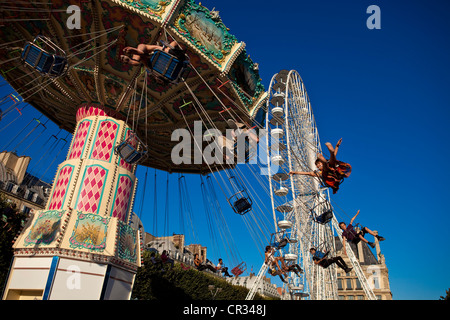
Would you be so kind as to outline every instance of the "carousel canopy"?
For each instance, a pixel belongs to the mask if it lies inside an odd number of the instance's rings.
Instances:
[[[211,11],[191,0],[136,0],[70,1],[54,0],[14,1],[2,1],[0,23],[0,68],[2,75],[24,100],[65,130],[73,133],[76,123],[76,111],[83,106],[98,106],[110,115],[127,121],[148,148],[148,157],[140,164],[172,172],[208,172],[211,168],[204,164],[173,164],[171,156],[172,148],[180,142],[171,139],[174,129],[187,128],[192,129],[195,120],[203,120],[203,130],[214,127],[225,133],[228,119],[232,118],[253,127],[256,119],[263,119],[256,113],[263,110],[262,105],[266,95],[258,71],[258,65],[251,60],[244,43],[237,40],[223,23],[217,11]],[[158,79],[144,67],[123,63],[120,58],[125,47],[136,47],[140,44],[160,44],[161,40],[168,42],[175,40],[186,50],[191,69],[181,82],[169,82]],[[51,77],[23,62],[24,49],[36,39],[40,42],[47,38],[67,61],[64,71]],[[221,166],[214,166],[214,170],[220,170]]]

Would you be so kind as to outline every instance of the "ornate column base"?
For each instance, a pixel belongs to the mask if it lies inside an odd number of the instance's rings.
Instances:
[[[59,165],[47,205],[44,210],[35,211],[14,244],[14,256],[4,293],[3,299],[116,299],[130,299],[136,271],[141,264],[141,254],[142,244],[140,232],[130,227],[128,223],[132,210],[136,184],[135,167],[125,162],[114,151],[114,147],[126,138],[130,130],[124,122],[107,115],[99,108],[91,106],[82,106],[77,113],[77,125],[66,161]]]

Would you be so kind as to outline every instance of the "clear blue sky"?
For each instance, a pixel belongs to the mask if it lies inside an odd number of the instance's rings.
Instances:
[[[288,1],[272,3],[253,0],[241,1],[233,0],[223,1],[205,0],[201,3],[210,9],[215,7],[230,32],[246,44],[252,59],[259,64],[261,76],[266,89],[273,74],[282,69],[297,70],[305,83],[312,105],[322,143],[344,138],[339,153],[341,159],[353,165],[352,175],[332,199],[342,210],[337,220],[347,220],[360,208],[359,222],[379,231],[387,240],[380,245],[389,270],[390,284],[394,299],[438,299],[450,286],[448,267],[450,260],[448,244],[450,215],[447,197],[450,192],[450,171],[445,168],[450,156],[448,148],[450,108],[450,67],[449,22],[450,2],[438,0],[424,1],[363,1],[358,0],[330,1]],[[169,177],[169,207],[166,211],[166,172],[157,172],[158,222],[158,235],[164,231],[165,212],[169,212],[168,231],[178,233],[184,231],[179,221],[178,173]],[[238,246],[240,256],[257,272],[262,263],[261,248],[256,247],[240,216],[235,215],[225,203],[220,189],[216,187],[234,241]],[[190,231],[186,231],[188,243],[198,241],[208,247],[210,257],[214,260],[221,254],[227,264],[227,256],[223,251],[213,252],[214,245],[210,239],[203,207],[199,176],[186,176],[195,218],[195,237],[189,236]],[[138,168],[140,183],[134,210],[141,215],[146,231],[153,232],[154,192],[154,169],[148,169],[147,191],[142,212],[140,206],[146,168]],[[1,150],[37,114],[29,106],[24,117],[2,133]],[[381,8],[381,30],[370,30],[366,27],[367,7],[374,4]],[[12,114],[0,121],[0,130],[13,118]],[[52,181],[55,171],[54,167],[48,170],[46,178]],[[64,150],[54,163],[62,162],[67,154]],[[57,132],[56,126],[50,124],[48,131]],[[1,87],[2,95],[9,93],[6,87]],[[35,153],[32,159],[39,159],[41,154]],[[42,134],[42,144],[49,137]]]

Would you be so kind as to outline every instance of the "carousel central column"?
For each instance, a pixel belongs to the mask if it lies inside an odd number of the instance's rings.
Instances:
[[[45,210],[35,211],[14,245],[15,254],[3,299],[23,299],[29,297],[48,299],[126,299],[130,298],[136,272],[141,263],[140,233],[127,225],[132,211],[136,184],[135,166],[125,162],[113,149],[132,133],[124,121],[108,116],[99,105],[82,105],[76,115],[77,124],[66,160],[59,165]],[[35,283],[30,287],[28,283],[33,277]]]

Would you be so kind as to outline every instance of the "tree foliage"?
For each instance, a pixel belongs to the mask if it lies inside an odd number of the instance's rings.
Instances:
[[[132,299],[157,300],[162,300],[173,299],[182,301],[191,300],[212,300],[217,287],[222,289],[218,292],[213,299],[220,300],[244,300],[249,290],[241,286],[232,285],[225,280],[214,276],[206,272],[201,272],[193,268],[186,269],[177,263],[172,267],[167,264],[161,268],[161,266],[155,266],[150,260],[150,252],[144,252],[144,266],[139,268],[133,290]],[[213,294],[209,289],[209,285],[214,285]],[[263,299],[258,293],[254,299]]]
[[[440,296],[440,300],[445,300],[449,301],[450,299],[450,287],[447,291],[446,289],[446,295],[444,296]]]
[[[12,247],[14,239],[20,232],[27,218],[27,215],[18,211],[14,203],[10,203],[3,194],[0,193],[0,287],[3,288],[8,274],[13,255],[13,249]]]

